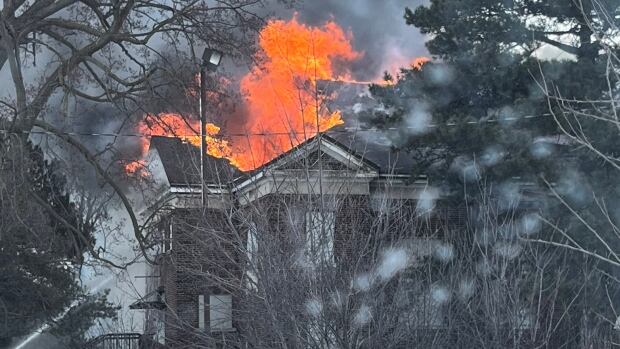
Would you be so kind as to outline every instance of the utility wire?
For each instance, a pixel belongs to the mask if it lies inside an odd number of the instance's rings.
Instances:
[[[415,130],[419,130],[423,128],[436,128],[442,126],[452,127],[465,124],[470,125],[496,123],[538,118],[553,115],[550,113],[536,115],[528,115],[520,117],[508,117],[501,119],[492,119],[477,121],[468,121],[464,123],[452,122],[441,124],[431,124],[420,127],[406,126],[383,128],[370,128],[348,127],[326,130],[321,133],[341,133],[374,132],[397,131],[410,129]],[[78,132],[64,131],[59,134],[71,136],[113,137],[125,137],[148,138],[156,136],[159,137],[172,138],[195,137],[199,134],[181,135],[183,134],[169,135],[153,135],[130,133],[96,133]],[[305,132],[298,132],[293,131],[289,132],[268,132],[246,133],[229,133],[223,132],[213,136],[215,137],[236,137],[259,136],[305,135]],[[43,130],[15,131],[4,129],[0,129],[0,134],[33,134],[58,135],[58,133]]]

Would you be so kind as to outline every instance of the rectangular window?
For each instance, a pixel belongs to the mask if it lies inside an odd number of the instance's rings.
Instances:
[[[204,295],[199,295],[198,298],[198,326],[199,330],[204,330],[205,328],[205,299]]]
[[[211,331],[224,331],[232,329],[232,295],[210,295],[210,326]]]
[[[333,254],[334,244],[335,216],[334,212],[306,211],[305,221],[306,225],[306,239],[305,244],[306,250],[306,254],[310,261],[314,263],[318,263],[322,262],[333,263],[334,259],[334,252]]]

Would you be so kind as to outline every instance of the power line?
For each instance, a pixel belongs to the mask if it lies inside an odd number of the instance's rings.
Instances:
[[[501,119],[492,119],[476,121],[469,121],[462,123],[454,122],[450,122],[442,124],[433,124],[425,125],[420,127],[408,126],[381,128],[370,128],[346,127],[324,131],[322,133],[337,133],[380,132],[392,131],[413,130],[420,131],[425,128],[428,129],[437,128],[441,126],[452,127],[460,125],[480,125],[494,123],[507,122],[551,116],[551,112],[538,115],[528,115],[520,117],[508,117]],[[74,136],[101,137],[124,137],[149,138],[155,136],[169,138],[186,138],[199,136],[198,134],[182,135],[184,134],[162,135],[152,135],[132,133],[116,133],[110,132],[97,133],[66,131],[62,131],[60,135]],[[223,132],[213,136],[215,137],[237,137],[260,136],[282,136],[305,135],[305,132],[298,132],[292,131],[290,132],[265,132],[243,133],[229,133]],[[58,133],[42,130],[29,130],[17,131],[4,129],[0,129],[0,133],[5,134],[31,134],[54,135],[59,135]]]

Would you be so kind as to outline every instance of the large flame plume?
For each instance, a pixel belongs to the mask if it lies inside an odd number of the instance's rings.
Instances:
[[[343,123],[339,111],[328,111],[324,104],[326,96],[318,92],[317,81],[328,80],[355,83],[387,83],[378,78],[373,81],[357,81],[351,78],[348,66],[363,55],[351,46],[351,34],[346,32],[334,22],[330,21],[319,27],[306,26],[293,17],[290,21],[272,20],[261,30],[259,37],[260,52],[256,58],[259,63],[239,81],[242,93],[246,95],[245,105],[247,112],[244,124],[228,127],[234,135],[229,134],[226,141],[221,138],[219,127],[210,123],[207,128],[208,154],[218,158],[225,158],[242,171],[253,170],[315,135]],[[177,137],[196,146],[200,146],[199,121],[172,113],[148,115],[138,127],[139,133],[147,135],[161,135]],[[429,58],[419,58],[413,61],[392,63],[420,69]],[[135,172],[144,163],[139,160],[126,165],[127,172]],[[142,142],[143,155],[148,148],[149,138],[144,138]]]
[[[248,118],[242,130],[248,137],[234,140],[234,150],[232,163],[242,170],[251,170],[270,160],[316,134],[343,123],[339,112],[330,112],[325,109],[322,96],[317,92],[317,80],[350,78],[349,72],[346,68],[346,64],[362,56],[352,48],[350,34],[345,33],[335,22],[328,22],[321,27],[310,27],[298,22],[297,17],[289,21],[271,20],[261,32],[259,44],[261,48],[263,64],[255,67],[241,81],[241,89],[247,93]],[[341,67],[338,72],[336,66]]]

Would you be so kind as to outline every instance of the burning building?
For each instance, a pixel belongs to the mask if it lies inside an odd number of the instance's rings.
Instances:
[[[261,34],[264,63],[242,79],[241,87],[247,91],[247,116],[244,124],[228,125],[225,133],[212,123],[207,126],[207,156],[202,165],[207,169],[201,176],[200,138],[196,136],[199,125],[177,114],[148,115],[140,131],[151,136],[143,144],[143,163],[160,190],[148,213],[158,217],[150,235],[156,248],[149,293],[132,307],[146,310],[145,334],[153,344],[176,348],[193,347],[245,347],[254,342],[270,348],[286,344],[295,347],[310,347],[302,341],[335,341],[338,333],[347,333],[345,341],[356,341],[365,328],[372,327],[377,345],[390,336],[395,347],[408,347],[413,342],[431,344],[446,327],[442,304],[445,297],[425,295],[411,300],[403,280],[416,280],[412,275],[389,284],[397,272],[407,269],[415,260],[390,257],[391,253],[415,256],[416,260],[451,257],[448,235],[465,227],[465,209],[442,204],[441,191],[430,187],[425,177],[411,177],[411,158],[392,149],[389,139],[374,130],[360,127],[360,121],[347,112],[364,96],[367,82],[353,81],[345,65],[362,55],[351,48],[347,34],[331,21],[321,28],[308,27],[294,20],[270,22]],[[388,297],[378,293],[372,316],[387,316],[387,323],[370,325],[370,307],[362,294],[379,285],[389,285]],[[340,311],[326,313],[318,299],[331,299]],[[420,70],[427,59],[420,58],[409,65]],[[327,100],[344,100],[343,107],[331,107]],[[413,301],[418,312],[416,316],[407,315]],[[326,327],[340,327],[322,334]],[[324,314],[328,319],[316,320]]]
[[[147,332],[171,347],[190,347],[200,344],[242,347],[249,330],[258,325],[251,310],[256,306],[246,292],[262,291],[263,272],[260,265],[277,260],[301,273],[325,268],[349,275],[357,274],[361,262],[370,260],[377,247],[397,238],[391,234],[380,237],[375,226],[381,217],[400,211],[411,219],[420,211],[420,200],[435,201],[437,197],[430,198],[425,178],[410,179],[408,158],[391,151],[387,145],[369,142],[367,138],[349,131],[342,125],[310,138],[251,171],[243,173],[223,159],[209,156],[206,163],[208,175],[204,179],[208,193],[205,207],[201,206],[200,152],[189,143],[177,138],[152,137],[147,157],[158,175],[156,181],[162,184],[159,198],[152,209],[161,211],[159,223],[153,234],[159,243],[157,265],[153,265],[151,295],[134,306],[148,309]],[[456,208],[443,207],[428,217],[426,230],[436,232],[429,241],[436,241],[440,227],[464,226],[464,212]],[[402,226],[390,231],[413,237],[409,220],[402,220]]]
[[[188,348],[199,347],[245,347],[259,343],[263,347],[313,347],[305,341],[334,342],[357,342],[366,328],[375,333],[365,347],[382,344],[390,337],[394,347],[411,347],[411,343],[436,343],[447,326],[443,312],[450,293],[435,284],[431,294],[410,296],[415,276],[393,277],[416,263],[431,258],[448,261],[455,255],[448,242],[450,235],[465,229],[465,208],[442,204],[442,191],[429,187],[426,177],[411,177],[411,158],[392,149],[390,142],[376,130],[363,128],[341,108],[329,108],[326,101],[337,96],[350,108],[363,92],[364,84],[353,80],[345,65],[361,55],[350,46],[347,33],[331,22],[319,29],[293,21],[271,21],[261,34],[262,63],[241,80],[241,88],[247,91],[247,116],[244,123],[227,126],[226,133],[214,124],[207,125],[207,156],[201,166],[197,123],[174,113],[147,116],[139,131],[150,136],[142,143],[143,159],[127,168],[131,173],[145,164],[149,175],[159,190],[147,213],[157,218],[150,234],[156,255],[148,294],[132,307],[146,310],[145,336],[154,347]],[[371,301],[382,303],[371,308],[364,292],[379,287],[386,290]],[[512,324],[504,329],[507,334],[529,328]],[[410,66],[419,70],[428,59],[416,59]],[[330,299],[332,310],[325,310],[324,299]],[[371,322],[372,318],[385,317],[385,322]],[[418,310],[415,315],[409,314],[412,307]]]

